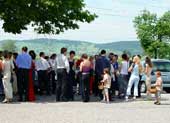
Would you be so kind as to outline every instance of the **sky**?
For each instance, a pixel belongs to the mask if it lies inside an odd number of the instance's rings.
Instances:
[[[160,16],[165,12],[169,10],[170,10],[170,0],[84,0],[86,7],[90,12],[98,14],[98,18],[90,24],[86,23],[80,23],[80,29],[76,30],[70,30],[65,32],[58,35],[40,35],[33,31],[33,28],[30,27],[27,31],[23,31],[21,34],[13,35],[15,34],[5,33],[2,29],[2,22],[0,22],[0,40],[10,39],[17,40],[33,39],[40,38],[47,38],[50,40],[51,38],[60,39],[77,40],[82,41],[86,41],[96,43],[105,43],[119,41],[133,41],[138,40],[137,37],[135,29],[133,25],[133,20],[135,16],[139,15],[141,11],[145,9],[157,14]]]

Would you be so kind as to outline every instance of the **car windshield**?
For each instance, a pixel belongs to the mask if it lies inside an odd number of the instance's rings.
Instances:
[[[154,73],[156,71],[166,72],[170,72],[170,62],[153,62],[153,69]]]

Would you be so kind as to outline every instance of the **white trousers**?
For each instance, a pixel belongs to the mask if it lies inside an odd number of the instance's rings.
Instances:
[[[7,99],[12,99],[13,97],[13,92],[12,85],[10,81],[11,80],[11,76],[9,75],[5,75],[2,80],[3,81],[4,91],[6,100]]]
[[[138,96],[138,88],[139,80],[139,76],[134,76],[132,75],[129,80],[128,87],[127,86],[127,91],[126,95],[128,96],[131,95],[131,89],[134,83],[134,96]]]

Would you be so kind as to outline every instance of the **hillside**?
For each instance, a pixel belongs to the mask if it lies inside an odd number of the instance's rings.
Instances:
[[[87,53],[88,54],[98,54],[101,49],[105,49],[109,52],[113,52],[119,54],[121,54],[124,50],[128,51],[132,54],[142,54],[143,51],[141,47],[139,42],[137,41],[125,41],[109,43],[99,44],[92,43],[80,41],[65,40],[49,39],[35,39],[33,40],[24,40],[16,41],[17,50],[21,49],[22,46],[27,46],[30,50],[34,50],[38,53],[42,51],[47,52],[45,53],[50,54],[56,52],[54,53],[59,53],[61,47],[67,47],[70,52],[70,50],[74,50],[78,53],[77,54]],[[2,43],[5,41],[1,41],[0,43]]]

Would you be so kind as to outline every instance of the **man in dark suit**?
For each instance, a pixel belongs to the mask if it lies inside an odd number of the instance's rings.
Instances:
[[[110,68],[110,63],[106,56],[106,51],[104,50],[102,50],[100,55],[98,59],[97,58],[95,66],[96,78],[99,83],[102,79],[103,77],[103,72],[105,68],[111,69]],[[103,96],[101,91],[99,89],[99,95],[102,100],[103,98]]]

